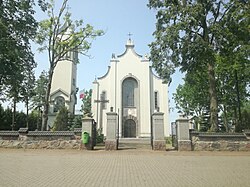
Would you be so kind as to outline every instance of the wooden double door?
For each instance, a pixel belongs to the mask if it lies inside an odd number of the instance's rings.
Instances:
[[[136,138],[136,122],[132,119],[127,119],[124,123],[124,138]]]

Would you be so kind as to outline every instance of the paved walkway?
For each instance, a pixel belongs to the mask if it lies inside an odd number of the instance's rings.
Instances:
[[[131,149],[108,152],[101,150],[90,151],[70,150],[26,150],[0,149],[0,186],[7,187],[16,187],[14,186],[26,187],[35,186],[33,187],[46,186],[61,187],[68,186],[73,187],[82,186],[97,186],[120,187],[140,186],[147,187],[175,186],[179,187],[186,186],[196,187],[209,186],[217,187],[230,186],[245,187],[250,186],[250,152],[157,152],[149,150],[141,150]]]

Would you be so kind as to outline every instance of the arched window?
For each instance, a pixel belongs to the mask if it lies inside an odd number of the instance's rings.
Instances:
[[[54,112],[58,112],[61,108],[65,106],[65,99],[61,96],[59,96],[55,98],[54,103]]]
[[[122,90],[123,90],[122,92],[123,96],[122,94],[123,100],[123,107],[134,107],[135,105],[135,91],[137,87],[137,83],[135,79],[131,78],[128,78],[123,81]]]

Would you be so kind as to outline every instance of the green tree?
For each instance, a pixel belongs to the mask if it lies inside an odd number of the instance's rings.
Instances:
[[[250,101],[248,101],[244,103],[242,113],[242,128],[243,130],[246,129],[250,130]]]
[[[229,57],[218,57],[217,59],[216,72],[217,76],[218,100],[220,109],[223,113],[222,117],[223,119],[224,125],[227,131],[229,130],[228,127],[229,122],[233,120],[236,122],[236,131],[242,131],[242,125],[241,108],[246,101],[249,96],[249,91],[246,86],[249,85],[249,77],[248,75],[250,70],[247,61],[242,59],[240,63],[236,61],[232,62],[229,54]]]
[[[86,55],[91,46],[92,40],[104,33],[100,30],[94,30],[92,26],[88,24],[83,25],[83,20],[73,22],[71,18],[71,14],[66,10],[68,0],[63,0],[63,1],[58,14],[55,13],[54,4],[52,0],[48,8],[48,15],[49,19],[41,21],[39,24],[39,31],[37,37],[37,42],[41,45],[40,50],[42,51],[47,50],[49,58],[49,62],[48,81],[45,99],[45,102],[43,114],[43,120],[42,129],[46,128],[48,119],[49,99],[53,74],[55,68],[60,60],[61,61],[68,52],[76,51],[82,54]]]
[[[7,0],[0,0],[0,67],[0,97],[6,90],[6,89],[12,81],[9,79],[15,79],[16,81],[23,82],[23,76],[18,76],[25,73],[26,67],[33,67],[34,62],[33,55],[31,51],[30,40],[35,39],[38,24],[34,17],[35,11],[32,9],[35,4],[34,0],[24,1],[26,0],[17,0],[13,1]],[[38,4],[44,9],[46,7],[43,0],[38,0]]]
[[[197,116],[197,117],[201,116],[204,112],[208,110],[209,100],[209,94],[206,88],[208,83],[207,78],[207,73],[203,71],[198,71],[192,74],[187,74],[184,79],[184,83],[183,85],[179,85],[176,90],[176,93],[172,94],[175,101],[177,109],[178,109],[183,113],[188,116]]]
[[[28,127],[29,131],[33,131],[36,130],[41,129],[41,118],[40,111],[38,110],[32,110],[31,113],[30,112],[28,118],[29,122],[29,126]]]
[[[13,127],[12,121],[13,117],[13,112],[11,108],[4,109],[1,105],[0,107],[0,121],[1,119],[0,126],[0,130],[18,130],[18,129],[26,126],[26,115],[22,112],[18,112],[18,110],[15,114],[16,120],[14,125]]]
[[[22,99],[25,103],[26,109],[26,127],[29,128],[29,109],[31,98],[36,94],[34,90],[35,78],[34,72],[33,72],[31,67],[29,67],[27,73],[26,72],[24,80],[21,86],[21,95]]]
[[[220,117],[223,121],[224,128],[228,133],[229,129],[229,124],[231,124],[231,121],[235,121],[238,131],[242,130],[244,124],[239,125],[239,116],[237,113],[237,109],[240,103],[242,108],[244,103],[246,102],[249,95],[247,88],[247,85],[249,85],[249,75],[248,77],[249,68],[244,61],[237,65],[238,77],[238,89],[239,93],[237,93],[236,85],[235,72],[235,68],[230,65],[229,59],[218,56],[216,58],[216,65],[215,69],[217,77],[217,85],[218,101],[220,113]],[[208,111],[209,101],[209,95],[206,88],[208,83],[207,80],[207,73],[201,70],[191,74],[187,74],[184,79],[184,85],[179,85],[174,96],[175,101],[178,109],[182,112],[187,115],[196,116],[195,118],[197,123],[203,122],[204,114]],[[238,95],[241,99],[241,103],[238,102]]]
[[[38,25],[34,17],[35,12],[33,8],[37,2],[44,11],[46,8],[46,4],[44,0],[40,0],[36,1],[32,0],[27,1],[23,0],[17,0],[13,1],[5,0],[0,0],[0,67],[0,96],[4,102],[7,98],[13,100],[13,106],[12,128],[14,128],[16,121],[16,103],[22,101],[22,98],[27,98],[27,93],[21,92],[26,89],[28,77],[32,74],[32,70],[34,69],[36,65],[31,50],[30,41],[35,38]]]
[[[20,88],[19,82],[17,78],[17,80],[16,83],[14,79],[12,79],[7,82],[11,81],[9,82],[11,82],[8,88],[7,93],[7,97],[11,99],[12,101],[12,106],[11,106],[13,110],[12,115],[12,123],[11,121],[12,130],[14,130],[16,122],[16,105],[21,99],[19,92]]]
[[[34,83],[34,74],[33,70],[35,66],[35,64],[30,64],[27,60],[27,64],[23,67],[22,66],[22,70],[19,69],[17,73],[14,77],[12,76],[7,80],[6,81],[6,88],[5,86],[6,93],[6,97],[12,100],[13,115],[12,120],[12,125],[13,129],[16,123],[16,117],[15,119],[16,113],[16,104],[21,101],[24,101],[27,107],[27,117],[28,115],[28,111],[29,109],[27,105],[31,96],[33,95],[33,91],[32,87]],[[28,119],[27,118],[26,122],[27,126],[28,120]]]
[[[35,82],[35,86],[34,89],[35,95],[33,96],[31,100],[32,104],[32,108],[36,108],[39,107],[44,106],[45,102],[46,88],[47,88],[48,80],[48,73],[46,71],[42,71],[39,77]]]
[[[223,37],[220,37],[219,44],[224,47],[220,47],[220,56],[217,58],[216,73],[218,76],[220,86],[223,87],[219,89],[224,93],[221,93],[222,103],[226,112],[223,116],[228,116],[229,111],[229,117],[234,119],[236,122],[236,131],[241,131],[243,127],[242,120],[242,114],[241,109],[249,96],[249,90],[246,89],[249,85],[250,81],[249,70],[250,72],[250,47],[249,43],[250,39],[249,29],[250,21],[250,4],[245,1],[233,1],[232,5],[228,12],[226,19],[224,19],[224,25],[219,34]],[[234,114],[230,116],[231,112]],[[233,112],[231,111],[233,108]]]
[[[12,121],[12,111],[9,107],[6,109],[5,110],[1,107],[2,108],[1,113],[1,117],[0,130],[10,130],[13,128],[11,127]]]
[[[195,128],[198,130],[202,130],[203,131],[209,129],[210,125],[210,124],[207,120],[207,114],[209,103],[209,94],[207,88],[208,81],[207,78],[207,72],[205,71],[199,70],[201,71],[197,71],[192,74],[186,74],[184,80],[184,84],[177,87],[176,91],[177,92],[173,94],[173,97],[175,101],[177,109],[181,112],[187,116],[191,116],[194,121]]]
[[[25,126],[26,128],[27,118],[25,113],[21,111],[20,113],[19,110],[16,114],[16,118],[14,130],[19,130],[21,128],[25,128]]]
[[[240,35],[236,32],[232,32],[233,28],[229,27],[229,22],[236,25],[239,20],[233,20],[232,17],[240,17],[243,22],[247,19],[247,9],[250,6],[244,1],[229,0],[231,1],[221,0],[217,0],[205,1],[201,0],[197,1],[189,1],[153,0],[149,0],[149,7],[157,10],[156,18],[157,18],[156,30],[154,33],[156,40],[150,44],[151,50],[151,59],[153,62],[153,66],[157,71],[161,77],[170,80],[170,76],[174,71],[176,67],[180,67],[182,71],[188,74],[193,73],[194,71],[206,69],[208,76],[208,89],[210,97],[210,115],[211,131],[217,131],[218,127],[218,108],[216,82],[215,68],[216,64],[216,56],[221,53],[225,46],[223,41],[230,40],[230,35]],[[234,41],[234,46],[239,46],[242,40]],[[225,27],[228,29],[228,32],[223,32]]]
[[[66,107],[62,107],[59,111],[56,117],[53,127],[53,131],[65,131],[69,129],[68,126],[68,111]]]
[[[88,90],[84,91],[84,97],[82,99],[83,105],[82,103],[81,110],[83,112],[83,116],[86,117],[92,117],[91,106],[92,90],[91,88],[88,92]]]
[[[0,130],[5,130],[5,120],[4,122],[5,118],[4,120],[5,111],[1,104],[0,105],[0,122],[1,120],[0,126]]]
[[[72,125],[71,123],[70,130],[74,130],[76,128],[81,128],[82,126],[82,116],[78,115],[75,115],[73,118]]]

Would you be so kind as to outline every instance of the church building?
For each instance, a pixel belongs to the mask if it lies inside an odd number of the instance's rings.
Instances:
[[[106,74],[93,81],[92,104],[92,109],[93,117],[97,123],[97,128],[101,129],[105,137],[106,133],[107,117],[106,113],[112,111],[118,113],[119,123],[119,137],[126,138],[136,138],[151,137],[151,117],[153,113],[158,112],[164,113],[164,135],[169,137],[169,123],[168,100],[168,84],[156,75],[153,71],[147,56],[142,56],[136,53],[133,42],[130,38],[127,42],[125,52],[120,55],[113,54]]]

